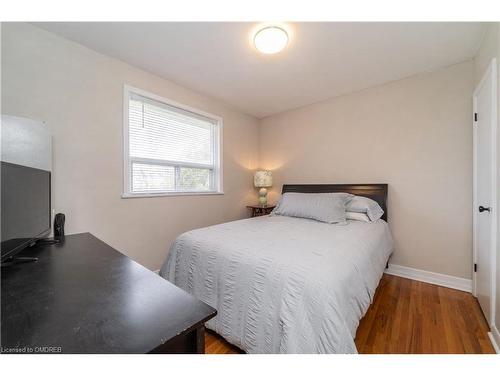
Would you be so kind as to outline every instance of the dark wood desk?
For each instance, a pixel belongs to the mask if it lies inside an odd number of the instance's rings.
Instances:
[[[39,257],[37,262],[20,264],[1,268],[1,344],[3,352],[60,353],[204,353],[204,323],[217,314],[215,310],[117,251],[88,233],[66,236],[65,244],[42,246],[25,250],[19,255]]]

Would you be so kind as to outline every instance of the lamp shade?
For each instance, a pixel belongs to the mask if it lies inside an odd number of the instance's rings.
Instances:
[[[254,177],[254,186],[257,187],[271,187],[273,182],[272,177],[272,172],[270,171],[256,171]]]

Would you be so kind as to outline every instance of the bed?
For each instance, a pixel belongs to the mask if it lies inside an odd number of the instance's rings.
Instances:
[[[370,198],[378,202],[384,211],[383,217],[375,222],[348,221],[348,225],[333,225],[312,220],[282,216],[265,216],[231,222],[186,232],[176,239],[159,274],[216,309],[219,314],[205,325],[248,353],[357,353],[354,339],[359,322],[368,309],[393,247],[392,239],[387,222],[387,184],[366,184],[361,185],[283,185],[283,192],[317,193],[322,192],[345,192]]]

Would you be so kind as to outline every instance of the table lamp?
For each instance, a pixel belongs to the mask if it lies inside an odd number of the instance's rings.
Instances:
[[[267,206],[267,187],[272,187],[272,175],[271,171],[256,171],[254,177],[254,186],[260,188],[259,193],[259,204],[264,207]]]

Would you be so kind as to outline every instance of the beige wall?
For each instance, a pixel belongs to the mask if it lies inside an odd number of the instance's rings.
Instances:
[[[498,23],[491,23],[488,27],[480,48],[474,61],[475,71],[475,84],[477,85],[482,78],[488,66],[493,58],[497,58],[497,71],[500,72],[500,29]],[[495,324],[496,328],[500,327],[500,241],[497,241],[497,248],[496,281],[496,293]],[[500,76],[499,74],[497,88],[498,98],[500,101]],[[500,191],[497,191],[497,202],[500,202]],[[500,166],[500,153],[498,153],[497,166]],[[500,233],[500,221],[499,219],[497,233]],[[498,145],[500,145],[500,132],[498,132]],[[498,186],[500,187],[500,173],[499,176]],[[498,336],[496,340],[500,339]]]
[[[417,76],[315,104],[266,118],[261,122],[260,143],[260,166],[273,170],[276,182],[271,195],[272,202],[276,199],[282,183],[389,183],[389,220],[395,241],[395,252],[390,263],[471,279],[472,235],[471,225],[472,165],[471,95],[473,88],[473,62],[465,62],[436,72]]]
[[[179,233],[195,228],[246,217],[245,204],[255,201],[256,194],[252,186],[252,170],[258,165],[258,120],[242,114],[219,102],[183,88],[165,80],[30,25],[3,23],[2,31],[2,113],[46,121],[53,135],[53,206],[56,211],[66,213],[67,233],[88,231],[151,269],[158,269],[167,253],[169,244]],[[122,199],[122,103],[124,82],[173,100],[223,117],[224,123],[223,145],[224,183],[225,195]]]
[[[500,32],[498,23],[490,23],[488,25],[479,49],[474,59],[474,71],[475,85],[479,84],[479,83],[487,69],[492,59],[498,56],[499,46],[499,32]]]

